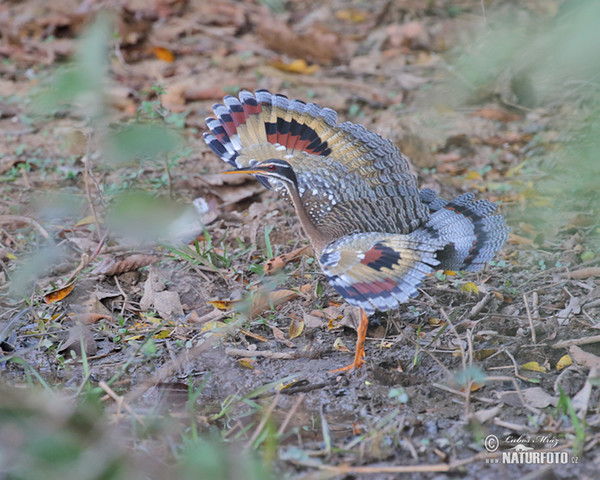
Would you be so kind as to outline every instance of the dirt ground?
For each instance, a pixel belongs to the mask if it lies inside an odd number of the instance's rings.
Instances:
[[[563,202],[564,191],[542,190],[553,173],[559,185],[569,183],[555,154],[565,150],[575,134],[566,132],[564,117],[575,118],[587,102],[586,91],[576,88],[560,96],[540,80],[546,72],[527,57],[484,50],[508,18],[554,25],[573,2],[445,1],[201,1],[36,2],[25,0],[0,4],[0,378],[6,393],[0,405],[6,411],[29,403],[41,418],[55,415],[51,402],[41,407],[34,399],[39,385],[72,400],[94,391],[104,409],[99,423],[124,433],[116,441],[140,461],[140,478],[160,478],[160,468],[185,461],[172,453],[196,435],[226,446],[225,461],[243,462],[223,478],[252,478],[238,452],[251,451],[276,478],[397,478],[402,472],[425,478],[596,478],[600,465],[598,316],[600,312],[598,196],[593,187],[572,187],[588,196],[581,202]],[[370,319],[364,368],[351,374],[330,373],[353,360],[356,314],[328,284],[308,250],[286,258],[308,244],[290,206],[252,179],[218,175],[227,167],[203,142],[204,120],[224,95],[260,88],[335,109],[341,120],[359,123],[393,141],[410,157],[421,186],[433,188],[449,198],[468,191],[500,203],[512,235],[494,262],[478,273],[439,272],[426,280],[418,299]],[[535,450],[567,452],[567,464],[505,462],[501,456],[519,442]],[[107,37],[91,24],[101,10],[109,11]],[[136,141],[126,137],[129,125],[148,127]],[[63,67],[69,64],[89,73],[68,77]],[[0,450],[11,446],[0,421]],[[0,454],[0,472],[11,478]]]

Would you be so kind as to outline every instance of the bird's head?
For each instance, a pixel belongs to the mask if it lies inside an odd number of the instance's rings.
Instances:
[[[249,174],[256,175],[258,179],[264,178],[278,180],[282,182],[285,186],[297,188],[297,177],[292,167],[287,161],[279,159],[271,159],[256,163],[250,166],[228,171],[221,172],[227,174]]]

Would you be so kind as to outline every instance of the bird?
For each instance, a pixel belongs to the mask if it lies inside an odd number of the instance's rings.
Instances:
[[[495,256],[507,239],[509,230],[503,216],[495,213],[497,205],[485,199],[476,200],[472,193],[465,193],[450,201],[441,198],[431,188],[419,189],[407,157],[390,141],[358,124],[348,122],[338,123],[335,110],[260,89],[253,93],[243,89],[237,96],[227,95],[220,104],[213,105],[214,116],[205,119],[209,132],[204,133],[204,139],[212,151],[234,168],[223,173],[252,175],[267,188],[274,190],[291,202],[323,272],[335,290],[351,305],[361,308],[354,359],[350,365],[332,371],[355,371],[364,364],[366,335],[369,319],[375,312],[395,309],[418,295],[420,286],[426,277],[438,270],[463,271],[478,271]]]

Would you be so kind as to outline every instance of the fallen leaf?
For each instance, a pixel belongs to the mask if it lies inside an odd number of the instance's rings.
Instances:
[[[481,361],[496,353],[499,350],[495,349],[490,349],[492,348],[488,349],[484,349],[476,350],[474,353],[474,358],[479,361]]]
[[[263,270],[266,275],[270,275],[281,269],[291,262],[295,261],[304,255],[312,255],[312,248],[309,244],[286,254],[280,255],[266,261]]]
[[[170,63],[174,62],[175,58],[175,57],[174,53],[170,50],[166,48],[162,47],[152,47],[151,50],[158,59],[168,63]]]
[[[585,351],[576,345],[569,346],[569,353],[571,357],[577,364],[582,365],[586,367],[591,369],[600,367],[600,357],[594,354]]]
[[[249,331],[244,329],[241,329],[240,332],[245,335],[255,339],[262,342],[269,342],[267,341],[269,340],[262,336]]]
[[[244,368],[254,370],[256,367],[256,360],[252,358],[242,358],[237,361],[240,366]]]
[[[305,326],[305,328],[309,329],[322,328],[325,324],[321,317],[310,314],[305,313],[303,317],[303,322]]]
[[[511,122],[520,120],[521,118],[519,115],[495,108],[483,108],[471,114],[471,116],[477,116],[491,120],[503,122]]]
[[[533,371],[542,373],[546,373],[546,368],[540,365],[538,362],[532,361],[533,362],[528,362],[524,364],[521,368],[524,370]]]
[[[480,173],[475,171],[470,171],[466,173],[465,178],[465,179],[470,180],[482,180],[482,177]]]
[[[304,323],[302,320],[298,320],[292,319],[292,321],[290,324],[289,328],[288,333],[290,340],[295,338],[301,335],[304,329]]]
[[[572,314],[579,314],[581,311],[581,300],[577,297],[571,296],[568,305],[557,313],[556,316],[557,321],[560,326],[563,326],[567,324],[569,319]]]
[[[591,277],[600,277],[600,267],[588,267],[586,268],[582,268],[574,271],[568,272],[568,277],[575,279],[583,279]]]
[[[74,226],[77,227],[88,225],[94,223],[94,216],[93,218],[92,214],[81,219],[77,222],[76,222]]]
[[[97,275],[103,275],[108,276],[119,275],[126,272],[134,271],[152,264],[158,261],[160,259],[157,255],[138,254],[134,254],[126,257],[109,258],[105,258],[102,262],[97,265],[91,273]]]
[[[282,290],[277,290],[267,293],[263,291],[257,293],[254,298],[251,307],[251,315],[255,316],[267,310],[275,309],[278,306],[299,296],[297,292],[291,290],[281,289]]]
[[[344,352],[350,352],[350,351],[345,345],[340,337],[337,337],[334,342],[333,347],[336,350]]]
[[[461,286],[461,290],[470,294],[471,293],[478,294],[479,290],[477,286],[474,282],[470,281]]]
[[[571,365],[572,363],[571,357],[567,354],[560,358],[556,365],[556,371],[560,371],[567,367]]]
[[[341,20],[353,23],[359,23],[364,22],[367,17],[366,13],[360,10],[353,8],[347,8],[349,9],[344,9],[336,11],[336,17]]]
[[[286,72],[310,75],[314,73],[319,69],[318,65],[310,65],[303,59],[297,59],[288,63],[278,60],[272,61],[268,64],[279,70]]]
[[[203,325],[202,330],[201,328],[201,333],[212,331],[218,329],[223,329],[227,327],[227,324],[223,322],[219,321],[209,321]],[[216,333],[221,336],[225,333],[221,332],[213,332]]]
[[[85,326],[80,324],[69,329],[69,336],[59,349],[58,352],[63,354],[67,354],[71,352],[78,356],[82,355],[81,347],[83,342],[86,356],[93,356],[97,351],[97,346],[91,331]]]
[[[213,306],[219,310],[224,311],[228,310],[234,306],[236,302],[229,300],[215,300],[211,301],[207,301],[206,303]]]
[[[556,406],[558,399],[548,394],[541,387],[534,387],[522,390],[521,391],[524,400],[527,405],[537,408],[544,408],[551,405]],[[522,401],[517,392],[513,391],[503,392],[499,395],[503,403],[515,407],[523,407]]]
[[[271,329],[275,339],[279,342],[284,344],[289,347],[294,347],[294,345],[291,341],[286,338],[284,333],[282,330],[275,326],[271,326]]]
[[[473,392],[477,391],[481,389],[485,386],[485,383],[479,382],[472,382],[471,385],[470,391]]]
[[[72,292],[74,288],[74,282],[65,286],[47,293],[44,296],[44,300],[46,304],[54,303],[58,302],[62,300]]]
[[[164,320],[171,320],[175,317],[184,315],[183,308],[178,292],[173,291],[166,291],[165,281],[159,275],[155,268],[151,266],[150,272],[144,286],[143,296],[140,300],[140,306],[143,311],[153,308]]]
[[[156,333],[154,336],[155,339],[164,339],[169,337],[173,333],[173,329],[163,329]]]

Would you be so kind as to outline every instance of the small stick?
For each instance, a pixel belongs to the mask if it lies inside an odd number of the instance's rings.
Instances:
[[[296,353],[280,352],[275,352],[268,350],[262,350],[250,351],[241,349],[227,348],[225,350],[226,355],[233,356],[248,357],[262,357],[274,359],[297,359],[298,357]]]
[[[597,336],[586,337],[574,339],[570,339],[558,342],[553,345],[552,344],[552,348],[563,348],[568,347],[574,345],[583,345],[595,343],[600,342],[600,335],[595,335]]]
[[[250,449],[260,434],[263,430],[268,420],[273,412],[279,401],[280,396],[279,394],[275,396],[269,407],[263,416],[259,424],[251,437],[248,441],[245,448]]]
[[[525,308],[526,308],[527,316],[530,325],[531,335],[532,341],[534,345],[537,344],[536,334],[533,322],[533,320],[528,301],[526,293],[523,293],[523,297]]]
[[[283,422],[278,430],[278,435],[282,435],[287,427],[292,418],[295,414],[300,405],[303,401],[305,397],[304,393],[298,397],[296,401],[286,416]]]
[[[96,229],[96,234],[98,238],[102,237],[101,235],[100,224],[92,196],[90,187],[89,182],[91,163],[91,147],[92,133],[90,132],[87,136],[87,140],[86,153],[82,160],[84,164],[84,183],[86,194],[90,207]]]
[[[471,309],[470,316],[473,317],[479,314],[491,299],[492,298],[494,294],[491,292],[489,292]]]
[[[534,320],[538,320],[540,319],[539,306],[539,300],[537,291],[533,291],[532,294],[532,300],[533,316]]]
[[[98,385],[103,390],[107,393],[107,395],[113,399],[117,403],[118,411],[119,413],[122,407],[129,413],[141,424],[143,424],[143,419],[133,411],[127,402],[125,402],[125,398],[116,394],[106,382],[100,381]]]
[[[4,223],[8,223],[19,222],[26,223],[37,229],[40,234],[45,238],[48,239],[49,235],[47,231],[35,220],[31,218],[25,216],[15,215],[0,215],[0,224]]]

